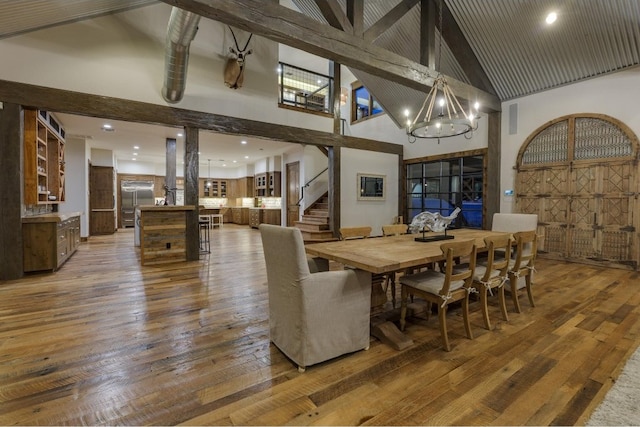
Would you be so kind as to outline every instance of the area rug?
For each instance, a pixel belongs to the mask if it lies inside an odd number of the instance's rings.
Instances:
[[[640,347],[634,353],[627,362],[620,375],[601,403],[595,410],[586,424],[589,426],[640,426]]]

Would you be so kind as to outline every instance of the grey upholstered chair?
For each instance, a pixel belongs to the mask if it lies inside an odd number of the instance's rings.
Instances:
[[[301,373],[308,366],[369,347],[371,274],[360,270],[321,271],[329,269],[326,260],[307,260],[300,229],[262,224],[258,227],[261,233],[266,265],[268,285],[270,339],[284,354],[297,364]]]

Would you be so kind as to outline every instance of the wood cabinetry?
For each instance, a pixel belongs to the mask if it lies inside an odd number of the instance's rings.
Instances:
[[[208,197],[221,198],[227,197],[227,191],[228,181],[225,179],[218,179],[214,178],[212,179],[207,179],[203,180],[201,185],[202,193],[202,197]]]
[[[249,208],[243,207],[231,207],[232,219],[233,223],[241,225],[245,225],[249,224]]]
[[[279,209],[249,208],[249,225],[253,228],[258,228],[260,224],[264,223],[268,224],[277,225],[281,225],[281,210]]]
[[[254,228],[258,228],[259,226],[262,222],[263,216],[263,211],[265,210],[258,208],[249,208],[249,223],[250,227]]]
[[[256,174],[254,178],[255,192],[256,197],[281,197],[281,172],[277,171],[272,172]]]
[[[71,214],[49,214],[23,218],[22,222],[23,234],[23,267],[25,272],[49,270],[56,270],[76,251],[80,243],[80,213]]]
[[[281,225],[281,210],[279,209],[264,209],[263,211],[263,215],[262,222],[268,224],[277,225]]]
[[[89,199],[90,209],[89,225],[90,235],[111,234],[116,231],[115,210],[115,182],[114,169],[111,167],[91,166],[89,184],[90,195]]]
[[[65,166],[64,153],[65,143],[64,138],[65,134],[63,129],[55,117],[46,111],[24,110],[24,203],[28,205],[57,203],[65,201]]]

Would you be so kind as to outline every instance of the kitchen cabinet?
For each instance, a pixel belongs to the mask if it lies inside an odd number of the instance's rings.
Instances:
[[[89,176],[89,190],[90,194],[89,199],[90,210],[89,223],[90,235],[111,234],[116,231],[115,210],[115,176],[113,167],[91,166]]]
[[[64,156],[65,140],[65,132],[60,123],[54,116],[46,111],[24,109],[24,201],[26,205],[44,204],[54,204],[65,201],[65,160]]]
[[[259,173],[261,174],[256,174],[254,177],[254,182],[255,196],[259,197],[263,197],[267,195],[267,173]]]
[[[202,191],[203,197],[209,197],[222,198],[227,197],[227,191],[228,181],[225,179],[219,179],[213,178],[204,180],[202,187]]]
[[[277,225],[281,225],[281,210],[279,209],[264,209],[263,212],[262,222],[268,224]]]
[[[22,218],[23,240],[23,268],[25,272],[50,270],[55,271],[76,251],[80,243],[80,212],[66,214],[54,213]]]
[[[266,196],[271,197],[281,197],[281,172],[275,171],[268,174],[268,190]]]
[[[250,227],[254,228],[258,228],[259,226],[262,222],[263,216],[263,212],[264,210],[260,208],[249,208],[249,223]]]
[[[249,224],[249,208],[245,207],[231,207],[232,217],[232,222],[241,225],[245,225]]]

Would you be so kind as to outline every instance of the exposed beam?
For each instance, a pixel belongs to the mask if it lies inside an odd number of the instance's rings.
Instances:
[[[346,0],[347,16],[353,28],[353,35],[357,37],[362,37],[364,30],[364,7],[363,0]]]
[[[488,77],[466,39],[448,7],[444,3],[442,22],[443,29],[438,28],[447,44],[447,45],[462,68],[465,74],[473,86],[483,91],[492,95],[497,94]],[[448,83],[450,78],[447,78]]]
[[[364,33],[364,39],[369,42],[373,42],[414,7],[420,0],[403,0],[399,3],[385,15],[367,29]]]
[[[315,0],[315,2],[323,16],[332,27],[342,30],[353,35],[353,27],[351,23],[336,0]]]
[[[435,72],[424,66],[367,42],[362,38],[331,27],[283,6],[257,0],[168,0],[161,1],[211,19],[249,31],[277,42],[285,44],[383,78],[426,93],[430,90],[436,76]],[[501,103],[497,96],[482,91],[461,81],[447,77],[447,82],[459,98],[472,101],[479,101],[486,111],[500,111]]]
[[[436,26],[435,21],[437,11],[435,3],[435,0],[421,0],[420,27],[420,64],[435,69],[435,30]]]
[[[192,127],[225,134],[254,136],[274,140],[320,146],[337,146],[395,154],[403,154],[403,145],[300,128],[189,110],[130,100],[87,94],[8,81],[0,80],[0,101],[51,111],[116,120],[180,127]]]

